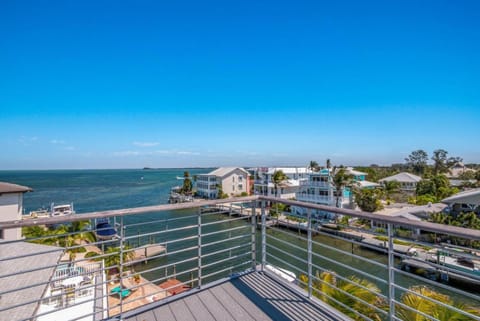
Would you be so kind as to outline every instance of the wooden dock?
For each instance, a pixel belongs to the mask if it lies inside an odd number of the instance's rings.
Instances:
[[[163,253],[165,253],[167,249],[164,245],[158,244],[147,244],[145,245],[137,248],[133,251],[135,255],[134,260],[139,260],[148,258]]]

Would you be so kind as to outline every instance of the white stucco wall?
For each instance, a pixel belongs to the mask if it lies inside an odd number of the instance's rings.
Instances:
[[[8,193],[6,194],[0,194],[0,221],[8,221],[19,220],[21,219],[23,204],[22,205],[23,197],[23,193]],[[13,229],[3,230],[3,240],[17,240],[21,239],[21,229],[19,228]]]

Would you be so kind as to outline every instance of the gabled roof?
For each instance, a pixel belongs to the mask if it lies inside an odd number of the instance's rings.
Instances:
[[[476,188],[476,189],[469,190],[461,192],[449,197],[444,199],[440,202],[450,204],[469,204],[480,205],[480,188]]]
[[[346,172],[352,175],[357,176],[366,176],[369,174],[367,173],[355,170],[351,167],[347,167],[346,170]]]
[[[15,184],[4,182],[0,182],[0,194],[13,193],[21,193],[33,191],[34,190],[29,187],[23,186]]]
[[[402,172],[395,175],[381,179],[380,178],[379,182],[388,181],[395,181],[409,183],[416,183],[422,180],[422,178],[413,174],[406,172]]]
[[[207,174],[199,174],[202,175],[215,176],[219,177],[223,177],[238,169],[239,170],[243,172],[247,175],[248,175],[248,172],[244,169],[240,167],[221,167]]]
[[[364,180],[366,181],[360,181],[354,182],[361,188],[373,188],[381,186],[380,184],[373,182],[368,181]]]

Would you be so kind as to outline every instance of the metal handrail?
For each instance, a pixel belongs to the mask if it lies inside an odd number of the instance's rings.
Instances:
[[[101,254],[98,258],[105,258],[111,255],[120,255],[120,277],[113,280],[123,280],[122,270],[132,264],[197,250],[196,256],[185,258],[181,257],[176,261],[146,269],[135,274],[147,273],[170,268],[183,264],[189,264],[185,270],[167,275],[159,279],[192,273],[191,279],[182,283],[196,282],[198,287],[202,287],[202,280],[243,267],[256,266],[257,250],[261,250],[262,268],[267,264],[271,264],[270,259],[306,274],[308,278],[306,285],[308,293],[306,297],[311,298],[313,291],[312,280],[317,280],[312,269],[327,271],[313,261],[321,259],[388,286],[387,295],[382,294],[378,295],[387,300],[390,306],[389,315],[390,320],[396,319],[394,307],[399,304],[395,290],[414,293],[396,283],[394,276],[398,274],[408,276],[407,272],[398,269],[393,263],[394,258],[407,258],[405,254],[394,252],[392,226],[399,225],[474,240],[480,240],[480,231],[425,222],[413,221],[396,217],[384,217],[369,213],[265,196],[253,196],[233,199],[162,205],[81,214],[71,216],[4,222],[0,223],[0,229],[16,228],[36,225],[55,224],[106,217],[120,217],[120,247],[115,253]],[[388,265],[313,240],[312,232],[344,241],[346,239],[318,231],[312,224],[311,210],[317,210],[382,222],[388,224],[388,247],[382,249],[388,256]],[[296,236],[307,246],[293,244],[267,233],[267,231],[280,231],[284,234],[293,234],[277,228],[266,225],[266,202],[272,203],[276,202],[307,209],[307,225],[302,227],[306,234]],[[182,231],[190,231],[193,235],[166,240],[161,244],[165,245],[178,243],[179,247],[170,251],[127,262],[123,262],[123,254],[134,252],[137,248],[123,249],[125,242],[139,237],[175,234]],[[139,235],[125,235],[125,230],[134,227],[141,227],[152,222],[145,223],[123,224],[124,216],[155,212],[199,208],[198,214],[152,221],[166,224],[165,229],[157,230]],[[219,221],[202,221],[202,217],[219,213],[202,213],[200,208],[234,202],[250,202],[249,214]],[[384,278],[366,272],[361,269],[334,260],[321,252],[315,252],[318,247],[367,262],[388,271],[388,276]],[[251,227],[251,231],[244,234],[226,237],[208,243],[205,239],[211,236],[247,229]],[[0,276],[0,278],[58,266],[53,265],[45,267],[29,269],[19,272]],[[226,241],[242,241],[219,250],[213,246]],[[475,300],[479,297],[464,291],[447,287],[452,291]],[[135,300],[130,298],[124,301],[120,298],[120,303],[116,305],[122,314],[123,305]],[[168,228],[168,223],[187,220],[181,227]],[[19,252],[18,256],[2,258],[0,262],[29,256]],[[242,221],[246,224],[239,226],[221,226],[221,223],[238,222]],[[60,235],[53,235],[44,238],[74,236],[77,232],[71,232]],[[181,242],[197,240],[198,244],[181,247]],[[430,263],[434,267],[453,272],[452,268]],[[261,221],[257,219],[258,214],[255,207],[261,202]],[[434,284],[433,281],[421,279],[419,276],[411,275],[413,279],[421,280],[428,284]],[[455,311],[472,315],[446,304],[440,304]],[[70,250],[80,248],[84,245],[74,245],[63,249]],[[261,233],[261,244],[257,244],[256,233]],[[214,256],[230,253],[228,257],[217,258]],[[94,242],[94,245],[104,245],[107,241]],[[353,244],[364,244],[360,241],[349,240]],[[209,262],[201,261],[210,257],[215,260]],[[111,270],[116,267],[104,267],[103,271]],[[299,262],[287,262],[286,257]],[[212,271],[212,267],[220,265],[217,270]],[[466,272],[459,272],[460,275],[469,276]],[[307,271],[302,271],[301,266],[306,266]],[[59,248],[44,253],[56,252]],[[198,221],[195,223],[189,222],[188,219]],[[208,274],[201,273],[208,268]],[[109,282],[104,279],[102,286]],[[210,227],[209,231],[205,232],[205,227]],[[348,280],[343,276],[338,277],[343,280]],[[261,229],[256,228],[259,221]],[[9,290],[2,293],[9,293],[14,290]],[[21,305],[27,303],[18,303],[15,307]],[[438,286],[442,288],[448,288],[444,285]],[[14,307],[6,307],[3,311]],[[86,261],[80,259],[74,262]],[[108,297],[108,292],[102,298]],[[197,277],[192,276],[196,271]],[[381,313],[388,314],[382,309]],[[472,275],[472,279],[479,278]],[[141,287],[143,283],[135,287]],[[246,251],[237,252],[242,249]]]
[[[242,197],[188,203],[168,204],[124,209],[93,212],[61,217],[54,217],[37,219],[19,220],[0,222],[0,229],[7,229],[19,227],[52,224],[58,224],[84,220],[90,220],[98,218],[119,217],[130,215],[136,215],[145,213],[197,208],[214,205],[228,203],[260,201],[276,202],[288,205],[324,211],[342,215],[346,215],[363,219],[372,220],[383,223],[422,229],[438,233],[441,233],[468,239],[480,240],[480,230],[469,229],[464,227],[450,226],[428,222],[420,221],[412,221],[405,218],[396,217],[382,216],[366,212],[315,204],[259,195]]]

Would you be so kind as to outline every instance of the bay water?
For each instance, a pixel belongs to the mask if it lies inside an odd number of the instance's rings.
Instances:
[[[183,181],[176,179],[187,171],[193,176],[211,171],[207,168],[192,168],[188,169],[147,169],[89,170],[51,170],[0,171],[0,181],[13,183],[31,187],[35,191],[24,194],[24,209],[26,213],[42,208],[49,209],[51,203],[60,204],[73,203],[75,211],[79,214],[97,211],[118,209],[163,204],[167,203],[170,190],[173,186],[181,185]],[[195,224],[197,209],[178,211],[166,211],[158,213],[148,213],[124,218],[128,228],[126,234],[130,242],[135,244],[137,240],[136,235],[162,230],[167,219],[179,219],[177,224],[182,225]],[[327,260],[313,256],[314,264],[347,277],[355,274],[347,267],[353,267],[386,280],[388,272],[383,268],[354,257],[345,255],[314,245],[313,250],[331,259]],[[196,250],[181,252],[173,258],[171,254],[161,259],[151,261],[135,269],[146,272],[144,276],[153,281],[161,280],[167,273],[173,273],[172,269],[187,270],[195,266],[196,262],[187,262],[183,267],[178,265],[164,270],[155,270],[155,266],[160,266],[174,262],[181,262],[197,255]],[[349,252],[353,251],[355,255],[384,264],[388,262],[386,256],[344,241],[321,235],[316,235],[313,241]],[[307,266],[299,260],[268,247],[269,254],[267,260],[298,275],[301,273],[276,258],[278,258],[305,271]],[[269,234],[290,244],[306,248],[305,235],[292,232],[269,231]],[[248,233],[248,223],[244,221],[222,223],[223,215],[208,215],[207,221],[219,221],[220,229],[244,226],[237,234]],[[154,242],[165,242],[170,238],[195,237],[196,229],[166,235]],[[395,281],[403,287],[418,285],[420,281],[398,274]],[[190,239],[185,242],[171,245],[168,250],[174,252],[182,247],[195,246],[196,239]],[[271,244],[306,259],[306,254],[295,250],[273,240]],[[372,279],[385,295],[388,290],[387,285]],[[214,242],[226,237],[226,234],[218,234],[208,241]],[[196,277],[196,273],[179,277],[183,281]],[[213,251],[222,249],[226,245],[221,243],[210,249]],[[260,233],[257,233],[257,253],[260,253]],[[449,291],[439,290],[451,295]],[[236,245],[235,241],[228,246]],[[240,249],[236,254],[243,253]],[[171,222],[169,228],[174,227]],[[244,256],[244,260],[250,259]],[[228,236],[232,236],[231,231]]]

